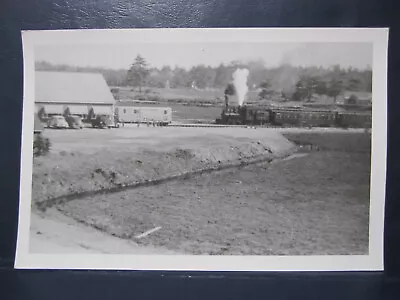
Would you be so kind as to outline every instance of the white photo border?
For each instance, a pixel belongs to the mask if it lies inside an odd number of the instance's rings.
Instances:
[[[23,122],[22,127],[20,189],[18,231],[15,265],[16,269],[90,269],[113,270],[168,270],[191,271],[383,271],[384,215],[386,183],[387,121],[387,66],[388,28],[178,28],[163,28],[147,29],[99,29],[22,31],[24,74],[23,81]],[[209,42],[221,43],[226,42],[278,43],[331,42],[364,42],[373,44],[373,72],[372,131],[369,242],[369,255],[315,256],[243,256],[163,255],[59,254],[33,254],[29,252],[32,176],[33,163],[34,91],[35,74],[34,69],[35,54],[34,50],[36,46],[45,45],[80,44],[135,44],[135,40],[141,43],[166,43],[181,42],[186,43]]]

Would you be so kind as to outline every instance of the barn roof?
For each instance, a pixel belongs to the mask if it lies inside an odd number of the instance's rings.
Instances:
[[[54,103],[72,103],[95,104],[114,104],[114,98],[102,74],[98,73],[65,72],[44,71],[35,71],[35,102]]]

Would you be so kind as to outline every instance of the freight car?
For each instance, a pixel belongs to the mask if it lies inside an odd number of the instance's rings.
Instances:
[[[371,127],[371,114],[355,112],[343,112],[328,110],[293,109],[275,108],[249,107],[243,106],[242,107],[232,108],[225,108],[222,113],[220,119],[217,119],[217,123],[221,124],[242,125],[264,125],[268,124],[274,126],[310,127],[321,127],[366,128]]]
[[[137,123],[156,122],[161,124],[165,126],[172,122],[172,112],[171,108],[167,107],[147,107],[125,106],[117,106],[116,109],[116,118],[119,123]]]

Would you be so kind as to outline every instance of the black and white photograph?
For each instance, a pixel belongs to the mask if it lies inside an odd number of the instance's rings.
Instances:
[[[381,270],[383,266],[383,236],[386,164],[386,109],[387,29],[322,28],[190,29],[72,30],[22,32],[24,59],[24,95],[19,218],[16,268],[181,270]]]

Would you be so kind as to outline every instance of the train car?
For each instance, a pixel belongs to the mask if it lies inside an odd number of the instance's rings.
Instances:
[[[273,115],[271,122],[273,125],[281,126],[288,125],[292,125],[290,126],[297,125],[299,122],[299,114],[297,111],[281,110],[275,110],[273,111],[272,112],[272,117]]]
[[[156,122],[160,123],[165,126],[172,122],[172,109],[168,107],[146,107],[124,106],[117,106],[116,111],[117,119],[119,123],[137,123]]]
[[[298,110],[273,110],[273,117],[271,123],[275,125],[282,126],[286,125],[291,126],[314,127],[334,127],[336,124],[336,120],[337,116],[336,112],[326,111],[320,111]]]
[[[349,128],[371,128],[372,126],[372,114],[368,113],[352,112],[342,112],[338,114],[337,123],[338,127]]]

